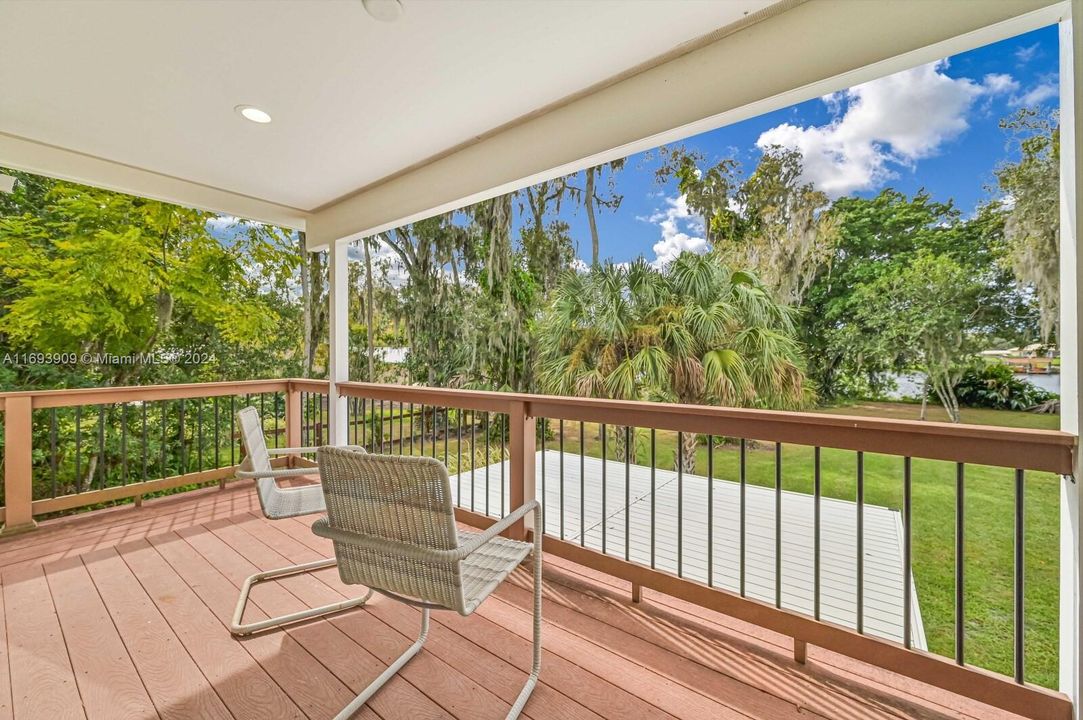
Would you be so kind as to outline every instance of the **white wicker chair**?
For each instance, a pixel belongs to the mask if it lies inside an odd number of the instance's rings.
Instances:
[[[365,585],[390,598],[422,609],[419,639],[336,716],[336,720],[349,719],[420,650],[428,634],[430,609],[447,609],[469,616],[527,556],[533,553],[534,597],[533,663],[530,675],[506,718],[518,718],[538,680],[541,660],[541,611],[542,533],[535,531],[533,544],[506,539],[498,534],[529,513],[534,512],[534,528],[541,528],[540,506],[536,499],[528,502],[480,533],[457,530],[446,466],[433,458],[373,455],[345,448],[321,447],[317,456],[328,515],[313,524],[314,533],[333,540],[341,579],[344,583]]]
[[[246,407],[237,412],[237,417],[245,457],[237,476],[243,478],[254,478],[262,512],[269,519],[275,520],[323,512],[325,508],[323,492],[318,484],[288,488],[279,487],[277,479],[314,475],[316,468],[272,468],[271,455],[299,454],[305,452],[317,452],[313,447],[267,449],[262,423],[255,407]],[[258,573],[247,578],[242,587],[230,628],[232,634],[242,636],[270,628],[363,605],[372,596],[372,591],[361,597],[246,624],[242,623],[244,613],[252,587],[262,581],[334,566],[337,562],[335,557]]]

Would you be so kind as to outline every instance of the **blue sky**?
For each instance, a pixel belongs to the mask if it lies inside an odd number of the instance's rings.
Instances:
[[[990,197],[994,168],[1011,155],[1010,143],[997,123],[1022,105],[1041,104],[1049,108],[1057,105],[1058,35],[1055,25],[844,91],[826,99],[816,99],[689,138],[683,144],[701,151],[713,163],[724,157],[738,158],[745,174],[754,168],[762,152],[757,144],[775,143],[798,148],[805,158],[806,178],[832,196],[849,195],[871,196],[890,186],[910,195],[924,187],[939,201],[953,200],[965,214]],[[631,156],[617,179],[617,191],[625,197],[618,212],[602,211],[598,216],[601,255],[622,263],[641,255],[652,261],[685,248],[703,250],[697,219],[684,209],[674,183],[659,187],[654,178],[655,164],[640,154]],[[590,237],[585,214],[572,211],[569,204],[560,214],[571,226],[580,259],[590,260]]]

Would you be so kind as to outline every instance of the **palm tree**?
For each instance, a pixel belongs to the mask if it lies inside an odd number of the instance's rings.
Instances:
[[[662,271],[640,259],[625,268],[608,264],[581,275],[565,275],[538,326],[543,357],[538,381],[546,391],[560,394],[619,399],[658,399],[691,404],[712,404],[741,407],[791,407],[803,404],[807,396],[801,352],[795,337],[794,310],[777,302],[751,273],[730,270],[714,256],[684,253]],[[679,451],[683,469],[694,472],[698,437],[687,433]],[[623,448],[624,427],[615,429],[618,459],[635,448]]]

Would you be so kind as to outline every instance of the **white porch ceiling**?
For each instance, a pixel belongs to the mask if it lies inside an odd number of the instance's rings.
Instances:
[[[773,0],[404,0],[405,13],[397,23],[376,22],[357,0],[230,2],[202,0],[0,2],[0,131],[1,133],[307,212],[580,91],[770,4]],[[271,113],[274,122],[264,127],[242,120],[233,110],[237,104],[251,104]]]

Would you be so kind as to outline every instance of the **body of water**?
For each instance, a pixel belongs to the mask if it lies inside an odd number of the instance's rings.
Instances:
[[[888,397],[894,399],[909,397],[919,397],[921,392],[924,377],[924,373],[913,373],[894,376],[897,386],[896,390],[888,393]],[[1040,388],[1053,393],[1060,394],[1060,373],[1055,374],[1019,374],[1017,377]]]

